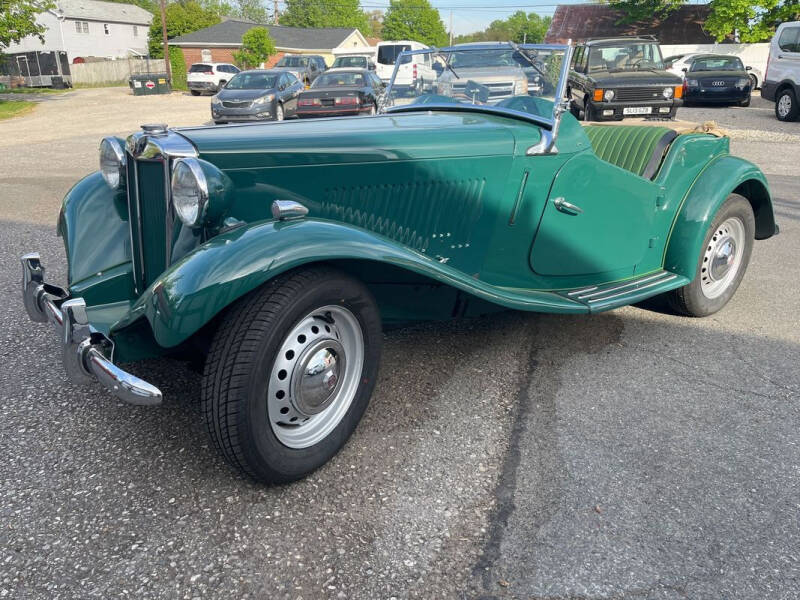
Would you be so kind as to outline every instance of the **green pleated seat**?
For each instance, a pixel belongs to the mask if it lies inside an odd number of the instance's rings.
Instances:
[[[596,126],[585,126],[584,130],[589,138],[595,153],[600,159],[648,179],[654,178],[671,143],[677,135],[674,130],[664,127],[627,125],[613,126],[594,125]]]

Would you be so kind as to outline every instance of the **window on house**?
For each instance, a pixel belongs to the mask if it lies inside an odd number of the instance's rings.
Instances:
[[[104,31],[105,35],[110,35],[110,29],[108,24],[104,24]]]
[[[138,28],[135,24],[133,27],[133,35],[134,37],[138,37]]]
[[[89,30],[88,26],[88,22],[82,21],[77,21],[76,20],[75,25],[76,32],[80,34],[81,33],[88,34]]]

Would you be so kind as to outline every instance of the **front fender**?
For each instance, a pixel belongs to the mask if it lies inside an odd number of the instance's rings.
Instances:
[[[190,253],[157,278],[135,303],[128,315],[112,327],[112,335],[143,317],[149,320],[156,342],[163,347],[174,347],[187,339],[234,301],[281,273],[304,264],[343,259],[369,260],[397,266],[467,292],[477,297],[509,308],[553,312],[586,313],[586,306],[552,293],[500,288],[489,285],[382,236],[360,228],[322,219],[302,219],[295,221],[262,221],[219,235]]]
[[[57,232],[63,238],[68,262],[68,281],[71,286],[101,272],[131,261],[126,193],[124,187],[113,191],[106,183],[100,172],[94,172],[76,183],[64,198],[58,219]]]
[[[690,279],[694,278],[706,233],[714,218],[715,214],[731,193],[738,193],[746,197],[753,207],[756,223],[756,239],[765,239],[774,235],[776,228],[770,192],[766,178],[759,168],[746,160],[725,154],[710,162],[696,179],[688,191],[674,221],[665,253],[664,268]]]

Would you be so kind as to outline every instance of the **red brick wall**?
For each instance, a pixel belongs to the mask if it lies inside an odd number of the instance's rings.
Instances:
[[[235,63],[233,56],[233,52],[239,49],[235,47],[214,47],[209,48],[213,62]],[[202,48],[189,48],[183,47],[182,50],[187,69],[193,64],[203,61],[202,54]],[[265,66],[268,68],[272,66],[283,56],[284,52],[279,52],[268,60]]]

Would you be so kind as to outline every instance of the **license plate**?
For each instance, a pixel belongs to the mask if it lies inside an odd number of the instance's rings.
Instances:
[[[623,115],[634,115],[651,114],[651,107],[647,106],[648,107],[627,107],[623,108]]]

